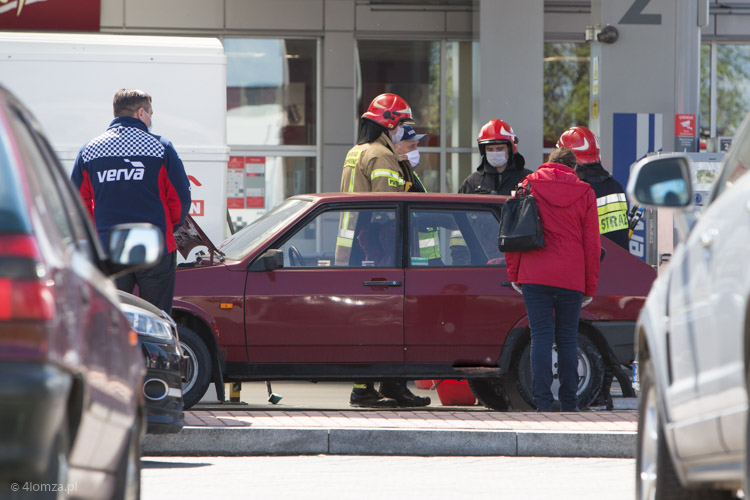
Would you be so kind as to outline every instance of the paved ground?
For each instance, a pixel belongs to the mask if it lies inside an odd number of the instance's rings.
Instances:
[[[438,397],[429,408],[417,410],[376,410],[352,409],[345,403],[352,385],[336,384],[323,386],[324,396],[310,396],[310,387],[290,383],[273,385],[274,392],[284,395],[283,404],[272,405],[267,402],[237,405],[200,404],[186,414],[186,427],[177,435],[146,436],[143,452],[148,455],[193,455],[216,456],[247,455],[306,455],[325,454],[348,455],[475,456],[499,456],[598,457],[633,458],[637,431],[637,413],[635,400],[631,398],[615,398],[616,409],[612,411],[589,411],[574,413],[499,412],[476,406],[453,407],[440,405]],[[267,398],[267,393],[253,399]]]

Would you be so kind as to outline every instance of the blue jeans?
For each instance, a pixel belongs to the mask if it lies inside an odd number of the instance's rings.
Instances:
[[[530,349],[533,393],[534,401],[538,409],[547,410],[551,408],[554,400],[551,387],[553,381],[552,364],[552,343],[557,343],[558,359],[558,373],[560,382],[559,399],[563,411],[576,410],[578,381],[578,367],[577,344],[578,326],[583,296],[582,292],[551,286],[532,284],[522,284],[522,290],[530,325],[531,335],[531,345]]]

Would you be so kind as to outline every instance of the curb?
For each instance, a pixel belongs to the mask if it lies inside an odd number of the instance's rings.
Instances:
[[[177,434],[146,434],[143,443],[143,456],[239,456],[270,455],[368,455],[421,456],[516,456],[634,458],[637,433],[630,432],[616,433],[592,432],[502,431],[450,430],[302,428],[212,428],[188,426]]]

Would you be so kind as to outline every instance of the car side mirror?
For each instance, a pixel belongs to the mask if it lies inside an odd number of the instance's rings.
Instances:
[[[144,223],[119,224],[112,228],[109,234],[109,249],[108,266],[110,275],[117,275],[152,266],[162,258],[164,249],[164,239],[159,228],[151,224]]]
[[[284,267],[284,262],[283,251],[278,249],[270,249],[265,252],[252,263],[248,271],[259,272],[269,272]]]
[[[645,158],[636,163],[631,172],[628,184],[628,195],[640,205],[652,207],[675,208],[689,208],[693,202],[693,194],[691,180],[690,161],[686,156],[674,155],[658,156]]]

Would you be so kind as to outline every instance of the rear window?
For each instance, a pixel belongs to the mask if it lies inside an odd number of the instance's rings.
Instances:
[[[30,226],[24,206],[20,186],[22,185],[16,161],[11,146],[11,140],[4,120],[0,120],[0,233],[30,233]],[[0,113],[4,113],[4,109],[0,108]]]

